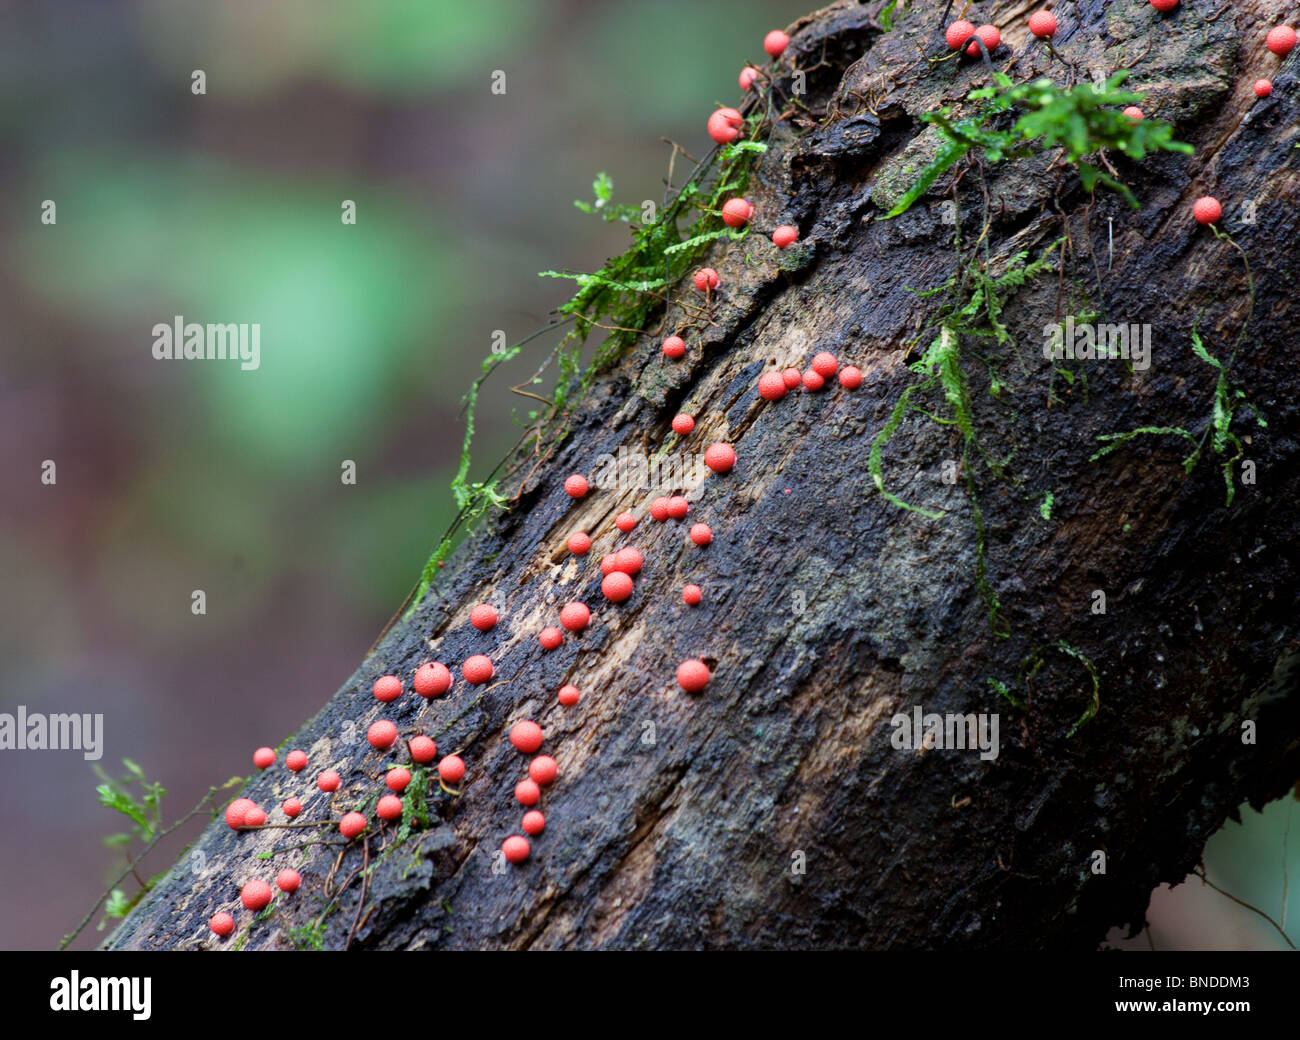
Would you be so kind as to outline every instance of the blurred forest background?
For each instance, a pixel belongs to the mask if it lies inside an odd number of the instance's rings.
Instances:
[[[343,682],[411,587],[454,511],[448,490],[463,435],[458,406],[499,328],[514,342],[543,325],[570,286],[535,276],[545,268],[594,269],[626,244],[626,228],[578,212],[597,171],[609,171],[620,202],[661,198],[671,138],[702,156],[708,112],[739,100],[736,76],[745,61],[763,61],[762,35],[805,14],[806,0],[33,0],[0,0],[0,612],[0,710],[105,713],[104,768],[116,776],[128,756],[167,788],[164,818],[181,816],[210,785],[249,771],[254,747],[278,744]],[[75,925],[123,862],[100,842],[123,822],[96,803],[94,772],[78,753],[0,752],[0,946],[50,948]],[[1281,919],[1292,799],[1220,832],[1206,854],[1210,880]],[[1153,896],[1154,947],[1283,947],[1264,921],[1195,881]],[[151,358],[152,326],[180,315],[194,321],[261,323],[260,370],[215,361],[168,363]],[[539,339],[484,391],[473,455],[482,474],[512,445],[530,403],[507,388],[527,378],[556,340]],[[162,871],[201,826],[197,820],[161,846],[143,871]],[[357,486],[340,484],[341,460],[356,460]],[[57,461],[57,485],[39,483],[43,459]],[[357,226],[340,223],[342,200],[356,200]],[[206,590],[207,615],[191,614],[191,590]],[[57,202],[57,225],[39,222],[44,199]],[[193,70],[205,71],[207,95],[190,93]],[[506,72],[506,94],[489,91],[493,70]],[[1300,872],[1300,842],[1290,842],[1290,872]],[[77,947],[102,939],[92,926]]]

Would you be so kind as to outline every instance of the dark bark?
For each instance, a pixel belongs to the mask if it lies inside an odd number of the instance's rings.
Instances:
[[[797,223],[801,243],[779,254],[763,232],[711,254],[723,283],[711,327],[682,363],[665,365],[650,335],[598,382],[573,416],[570,437],[524,480],[517,503],[463,546],[409,622],[396,624],[352,678],[289,743],[344,774],[344,788],[331,799],[277,767],[245,792],[266,808],[310,787],[304,821],[373,803],[382,769],[401,758],[341,737],[384,716],[463,755],[469,768],[462,796],[432,799],[436,825],[399,846],[372,834],[365,909],[355,881],[324,921],[323,945],[360,947],[1094,947],[1113,924],[1140,926],[1152,887],[1184,878],[1208,838],[1240,804],[1281,797],[1300,774],[1297,611],[1298,254],[1296,53],[1280,65],[1263,47],[1270,4],[1186,1],[1167,18],[1140,3],[1061,5],[1057,47],[1083,70],[1133,65],[1133,85],[1197,152],[1116,165],[1142,209],[1100,190],[1091,203],[1074,176],[1039,158],[986,167],[992,274],[1025,249],[1035,258],[1068,229],[1073,252],[1015,294],[1004,315],[1014,346],[967,336],[962,349],[976,434],[990,457],[1010,460],[999,478],[973,450],[956,485],[943,482],[944,462],[963,457],[958,431],[912,412],[884,451],[885,488],[946,516],[936,521],[891,505],[872,486],[867,453],[914,374],[908,344],[941,301],[906,291],[940,286],[960,264],[939,201],[959,199],[965,248],[981,234],[985,204],[978,171],[963,164],[899,219],[880,218],[923,163],[920,116],[985,80],[980,63],[943,61],[939,6],[913,4],[881,32],[875,5],[838,4],[797,24],[785,63],[809,67],[807,109],[778,122],[749,191],[761,230]],[[320,911],[338,848],[318,846],[260,861],[255,853],[303,839],[303,830],[234,835],[219,819],[199,839],[207,870],[196,877],[183,861],[111,937],[115,948],[206,946],[208,916],[237,905],[239,884],[296,865],[305,887],[250,930],[247,948],[281,947]],[[642,521],[630,538],[614,537],[614,515],[645,508],[648,494],[599,491],[574,504],[561,483],[618,448],[654,453],[679,409],[699,420],[675,452],[731,441],[740,464],[692,492],[692,519],[711,523],[716,539],[705,551],[683,544],[683,525]],[[1211,415],[1216,373],[1189,349],[1196,316],[1207,349],[1224,360],[1249,316],[1231,379],[1269,420],[1258,429],[1244,408],[1234,423],[1258,482],[1244,485],[1238,461],[1231,507],[1214,453],[1184,473],[1185,440],[1144,436],[1096,462],[1097,436],[1144,426],[1185,426],[1199,438]],[[1152,325],[1153,362],[1145,375],[1116,362],[1082,363],[1088,384],[1066,385],[1041,356],[1043,326],[1081,308],[1084,293],[1106,321]],[[526,766],[505,735],[520,718],[539,720],[562,775],[544,797],[547,826],[527,864],[494,874],[491,859],[522,814],[512,792]],[[928,712],[1000,712],[1002,753],[991,763],[970,752],[895,750],[889,719],[918,705]],[[484,690],[458,681],[446,698],[376,704],[370,682],[435,658],[455,666],[473,652],[492,656],[498,679]],[[754,382],[771,364],[803,367],[817,348],[863,368],[864,386],[761,402]],[[1026,35],[1027,5],[1000,1],[983,12],[1005,35],[993,65],[1016,76],[1068,74]],[[599,593],[599,556],[628,541],[647,558],[632,599],[613,607]],[[1192,200],[1213,193],[1256,275],[1252,315],[1240,255],[1190,218]],[[571,598],[593,607],[592,628],[545,654],[535,636]],[[995,635],[980,584],[974,491],[986,528],[987,574],[1010,636]],[[709,661],[714,677],[704,694],[686,695],[674,683],[676,664],[693,656]],[[1093,693],[1084,663],[1049,646],[1063,640],[1096,664],[1101,710],[1069,737]],[[469,606],[488,598],[502,610],[502,624],[485,635],[468,626]],[[597,533],[591,555],[575,564],[563,542],[575,528]],[[554,692],[567,681],[584,690],[577,709],[559,707]],[[362,865],[359,841],[345,853],[334,887]],[[688,580],[704,586],[704,604],[691,610],[678,595]],[[1274,97],[1256,103],[1249,84],[1272,71]],[[1029,700],[1019,711],[993,692],[991,677]],[[981,353],[1009,387],[995,398]],[[1246,199],[1256,200],[1256,224],[1236,219]],[[1242,743],[1245,720],[1257,722],[1258,742]],[[1092,613],[1094,589],[1106,592],[1106,614]],[[1092,873],[1094,849],[1107,853],[1106,873]],[[1050,520],[1038,512],[1045,491],[1055,493]]]

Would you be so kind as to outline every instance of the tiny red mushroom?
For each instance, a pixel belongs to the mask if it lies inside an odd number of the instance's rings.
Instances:
[[[663,342],[662,347],[662,351],[665,356],[671,359],[679,359],[685,355],[686,351],[686,345],[684,340],[680,336],[673,335],[666,338]]]
[[[1253,86],[1253,90],[1256,96],[1262,98],[1269,96],[1272,91],[1272,84],[1270,80],[1266,79],[1258,79]]]
[[[683,602],[687,605],[694,606],[699,604],[702,599],[702,591],[698,585],[688,584],[682,589],[682,596]]]
[[[772,241],[779,249],[784,249],[797,241],[799,236],[797,228],[789,225],[783,225],[776,228],[772,234]]]
[[[273,897],[271,886],[264,881],[254,880],[246,883],[241,890],[241,902],[245,908],[254,911],[260,911],[270,903]]]
[[[366,819],[360,812],[349,812],[342,817],[339,823],[339,832],[350,841],[360,835],[366,829]]]
[[[615,558],[614,565],[616,570],[625,573],[630,576],[634,576],[642,570],[644,560],[642,554],[636,549],[632,547],[625,547],[614,554]]]
[[[511,728],[509,738],[513,746],[523,754],[532,754],[539,750],[543,742],[544,736],[542,729],[536,722],[529,720],[524,720],[517,723]]]
[[[634,590],[634,583],[632,577],[622,571],[616,571],[604,577],[601,586],[601,590],[605,598],[615,603],[625,602],[632,594]]]
[[[431,662],[423,664],[416,672],[413,681],[413,687],[417,693],[426,698],[434,698],[442,695],[451,687],[453,680],[450,670],[440,662]]]
[[[1139,106],[1128,106],[1123,109],[1122,114],[1128,117],[1134,121],[1142,121],[1144,118],[1144,112]]]
[[[437,754],[436,743],[429,737],[422,734],[411,739],[409,743],[409,748],[412,759],[417,763],[426,764],[432,762]]]
[[[502,847],[502,854],[507,861],[513,864],[518,864],[523,862],[530,856],[531,846],[525,837],[513,835],[504,840]]]
[[[861,384],[863,380],[863,374],[856,366],[847,366],[839,371],[838,378],[841,386],[849,390],[857,389]]]
[[[1044,10],[1040,10],[1031,15],[1028,21],[1028,26],[1031,33],[1036,37],[1043,39],[1051,38],[1057,31],[1057,20],[1051,12]]]
[[[266,812],[258,806],[254,805],[246,811],[243,820],[244,827],[258,827],[266,823],[268,818]]]
[[[802,374],[798,368],[788,367],[781,373],[784,384],[788,390],[792,390],[800,386],[802,379]]]
[[[517,784],[515,790],[515,796],[518,802],[525,806],[535,806],[541,798],[541,791],[539,785],[531,779],[524,779]]]
[[[372,688],[373,694],[376,699],[385,703],[393,701],[400,697],[403,691],[403,684],[396,676],[386,675],[376,680]]]
[[[480,685],[489,681],[494,675],[494,665],[490,658],[485,655],[471,655],[462,665],[462,676],[472,685]]]
[[[470,618],[472,626],[479,631],[487,631],[493,628],[498,622],[498,613],[492,605],[485,603],[476,605],[471,611]]]
[[[552,626],[547,626],[542,629],[538,637],[539,643],[545,651],[550,651],[556,649],[563,643],[563,633],[558,627]]]
[[[617,553],[608,553],[600,560],[600,568],[602,575],[607,575],[619,569],[617,559]]]
[[[330,769],[322,772],[318,777],[317,784],[319,789],[323,792],[329,793],[338,790],[342,781],[337,771]]]
[[[703,292],[712,290],[717,288],[720,283],[720,278],[716,270],[708,267],[704,267],[694,273],[693,282],[697,290]]]
[[[294,750],[289,752],[286,758],[286,764],[287,768],[294,772],[299,772],[307,766],[308,762],[308,757],[305,751],[299,750]]]
[[[557,697],[560,704],[567,707],[575,706],[580,701],[580,692],[578,688],[570,684],[566,684],[559,689]]]
[[[709,469],[717,473],[725,473],[731,471],[735,466],[737,459],[735,450],[731,445],[724,442],[718,442],[709,446],[705,454],[705,462]]]
[[[545,755],[539,755],[529,763],[529,778],[537,784],[542,786],[546,786],[554,782],[558,774],[558,767],[556,762],[552,757]]]
[[[630,512],[623,512],[616,517],[615,524],[618,530],[624,533],[629,533],[636,527],[637,521],[635,515]],[[674,428],[676,429],[678,419],[674,419]]]
[[[805,390],[810,391],[819,391],[825,386],[825,378],[819,373],[811,369],[803,372],[802,381]]]
[[[572,498],[579,499],[585,496],[589,489],[589,484],[585,477],[580,474],[573,474],[565,479],[564,488],[565,492]]]
[[[711,677],[707,666],[702,660],[690,659],[681,663],[677,670],[676,677],[679,684],[686,692],[694,693],[702,691],[707,685]]]
[[[237,798],[228,805],[225,811],[225,820],[230,829],[237,830],[243,826],[245,815],[248,810],[257,807],[251,799],[245,798]]]
[[[234,921],[232,916],[228,913],[223,911],[216,914],[210,918],[209,923],[210,930],[216,935],[220,937],[225,937],[230,935],[234,929]]]
[[[985,48],[991,53],[999,46],[1001,41],[1000,32],[995,26],[987,24],[979,26],[975,31],[975,37],[984,44]],[[966,55],[971,56],[976,56],[980,54],[980,48],[973,39],[966,49]]]
[[[1179,0],[1149,0],[1151,6],[1161,13],[1169,12],[1178,6]]]
[[[713,112],[708,119],[706,129],[712,140],[719,144],[726,144],[732,142],[739,136],[741,128],[744,124],[744,119],[736,108],[724,107]]]
[[[696,523],[690,530],[689,535],[690,539],[695,545],[703,547],[709,545],[712,540],[712,532],[710,526],[704,523]]]
[[[723,205],[721,211],[722,220],[729,228],[743,228],[753,216],[754,206],[745,199],[737,197],[728,200]]]
[[[688,515],[690,506],[688,501],[683,495],[669,497],[667,509],[669,517],[673,519],[683,519]]]
[[[289,868],[280,871],[276,879],[276,884],[284,893],[294,893],[301,885],[301,877],[297,871]]]
[[[561,623],[565,629],[574,632],[579,632],[585,629],[590,623],[591,616],[589,608],[583,603],[575,601],[567,604],[561,609],[560,617]]]
[[[815,355],[811,363],[811,368],[825,379],[829,379],[836,374],[838,367],[838,362],[835,356],[829,352],[822,351]]]
[[[784,378],[780,372],[772,370],[763,373],[758,380],[758,391],[761,398],[768,401],[777,401],[784,397],[788,391]]]
[[[1207,196],[1196,199],[1193,208],[1193,214],[1196,221],[1204,225],[1217,224],[1222,216],[1222,207],[1218,200],[1213,197]]]
[[[465,763],[461,757],[456,755],[447,755],[438,764],[439,777],[442,781],[451,784],[458,783],[464,776],[466,769]]]
[[[688,435],[694,429],[695,421],[694,417],[688,414],[680,413],[673,418],[671,425],[674,432],[682,436]],[[627,516],[631,514],[621,514]],[[631,530],[630,526],[627,530]]]
[[[256,767],[263,770],[269,768],[275,761],[276,755],[273,749],[269,747],[263,747],[256,749],[253,755],[253,760]]]
[[[746,91],[750,90],[760,74],[759,70],[752,66],[745,66],[741,71],[738,78],[739,85],[741,89]]]
[[[396,725],[388,720],[377,720],[367,730],[367,741],[378,750],[385,750],[394,744],[398,734]]]
[[[654,499],[649,506],[649,511],[652,518],[658,522],[665,522],[669,517],[668,508],[669,498],[665,496],[661,496]]]
[[[290,797],[283,802],[282,809],[287,818],[293,819],[302,812],[303,807],[301,801],[295,797]]]
[[[959,19],[950,24],[945,31],[945,41],[948,47],[953,50],[958,50],[975,34],[975,25],[969,21],[964,19]]]
[[[410,783],[412,778],[410,773],[405,767],[394,767],[385,775],[385,785],[394,792],[399,794],[403,792]]]
[[[1297,44],[1297,33],[1293,28],[1284,25],[1275,27],[1269,31],[1266,37],[1266,46],[1273,53],[1284,58]]]
[[[545,825],[545,818],[542,812],[535,810],[531,810],[523,815],[521,826],[525,833],[531,836],[535,836],[540,834],[544,831]]]
[[[591,539],[589,535],[584,532],[579,531],[570,535],[567,541],[567,547],[569,551],[575,555],[584,555],[590,550],[591,544]]]
[[[403,804],[401,799],[395,795],[386,795],[380,798],[376,806],[376,816],[386,821],[392,821],[400,818],[403,811]]]
[[[773,58],[777,58],[784,52],[790,41],[790,37],[782,30],[772,30],[764,37],[764,50]]]

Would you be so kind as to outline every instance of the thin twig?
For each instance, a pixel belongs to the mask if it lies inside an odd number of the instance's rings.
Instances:
[[[1207,885],[1235,903],[1257,914],[1275,928],[1289,947],[1293,950],[1298,949],[1277,922],[1262,910],[1236,897],[1208,880],[1203,866],[1192,872]]]
[[[205,811],[205,806],[215,795],[230,785],[211,786],[208,791],[194,808],[170,826],[156,834],[153,840],[148,843],[138,856],[134,858],[123,872],[99,897],[74,931],[62,938],[59,947],[63,951],[86,928],[96,912],[122,881],[135,872],[140,863],[162,840],[191,819],[206,812],[216,813],[216,807]],[[147,890],[149,885],[142,886]]]
[[[356,915],[344,945],[344,951],[348,949],[361,918],[361,914],[364,907],[368,880],[369,851],[367,834],[363,839],[363,863],[361,871],[362,880]]]

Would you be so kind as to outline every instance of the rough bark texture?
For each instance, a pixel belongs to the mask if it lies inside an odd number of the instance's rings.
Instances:
[[[738,947],[1094,947],[1113,924],[1140,926],[1152,887],[1184,878],[1210,835],[1240,804],[1280,797],[1300,774],[1297,611],[1297,269],[1297,54],[1281,63],[1263,48],[1271,3],[1187,0],[1168,18],[1138,0],[1061,5],[1057,47],[1087,72],[1133,65],[1133,85],[1197,152],[1116,165],[1142,209],[1100,191],[1092,205],[1075,177],[1043,159],[987,167],[992,273],[1023,249],[1035,257],[1068,229],[1074,251],[1015,295],[1004,316],[1017,344],[964,343],[976,435],[991,458],[1011,458],[1000,478],[972,451],[967,463],[987,530],[987,571],[1010,636],[996,636],[977,583],[979,537],[967,482],[944,483],[944,463],[963,454],[957,430],[912,412],[884,451],[885,488],[946,516],[935,521],[887,503],[868,477],[868,448],[911,383],[912,342],[940,300],[906,291],[940,286],[959,266],[940,200],[959,199],[966,246],[980,235],[985,204],[977,170],[946,177],[905,216],[880,218],[916,175],[933,134],[918,117],[987,80],[980,62],[943,61],[939,6],[912,3],[882,32],[877,5],[837,4],[797,24],[783,65],[809,67],[807,109],[778,123],[748,191],[765,227],[798,224],[801,243],[780,254],[760,232],[709,257],[723,279],[711,326],[683,362],[666,364],[649,335],[593,388],[559,450],[528,476],[517,504],[461,548],[410,621],[395,626],[326,707],[286,743],[345,776],[333,798],[277,767],[245,791],[266,808],[301,793],[309,821],[374,803],[383,769],[404,756],[375,753],[360,736],[380,716],[462,754],[469,768],[461,796],[432,795],[435,826],[399,844],[372,831],[364,909],[355,879],[322,924],[325,947],[379,948]],[[305,886],[252,926],[241,946],[280,949],[323,909],[326,875],[335,890],[362,865],[362,847],[318,846],[257,860],[311,832],[232,833],[218,820],[202,835],[203,873],[184,859],[109,940],[114,948],[209,946],[208,916],[237,906],[241,883],[295,865]],[[1190,351],[1196,315],[1208,350],[1225,359],[1248,313],[1243,265],[1235,250],[1189,219],[1192,200],[1216,194],[1256,276],[1255,310],[1232,377],[1270,422],[1260,430],[1243,410],[1234,426],[1259,474],[1228,508],[1217,455],[1184,474],[1185,441],[1147,436],[1094,463],[1097,435],[1145,426],[1186,426],[1199,436],[1210,418],[1216,374]],[[629,539],[611,526],[620,510],[644,514],[649,494],[598,490],[576,504],[561,489],[566,474],[590,471],[601,452],[695,452],[720,439],[737,446],[738,467],[688,490],[693,519],[711,523],[716,540],[704,551],[684,543],[684,526],[643,520]],[[1088,383],[1068,386],[1042,357],[1043,326],[1081,307],[1083,294],[1111,321],[1153,326],[1151,370],[1083,361]],[[542,801],[548,823],[527,864],[494,873],[493,857],[522,814],[512,790],[527,768],[506,733],[521,718],[537,719],[562,773]],[[928,712],[1000,712],[1002,754],[894,749],[889,719],[918,705]],[[484,689],[458,681],[445,698],[378,705],[369,684],[434,658],[455,667],[473,652],[492,656],[498,679]],[[828,349],[865,371],[863,388],[760,401],[756,376],[771,365],[805,367],[813,350]],[[993,2],[982,13],[1004,33],[993,64],[1019,79],[1036,70],[1066,76],[1024,28],[1035,2]],[[629,541],[647,558],[632,599],[613,607],[599,593],[601,554]],[[573,598],[594,608],[591,629],[544,654],[535,636]],[[1079,649],[1099,670],[1100,712],[1070,737],[1093,689],[1079,659],[1044,647],[1060,639]],[[714,677],[702,695],[683,694],[673,673],[690,656],[708,661]],[[486,635],[467,624],[471,605],[496,602],[503,622]],[[570,557],[563,541],[576,528],[595,534],[590,556]],[[697,416],[696,431],[675,445],[667,423],[680,410]],[[554,694],[567,681],[584,691],[577,708],[560,708]],[[1029,698],[1023,711],[998,698],[989,677]],[[704,587],[704,604],[691,610],[678,594],[688,580]],[[1274,97],[1257,103],[1250,84],[1271,73]],[[1009,386],[995,398],[978,351]],[[1242,744],[1242,721],[1258,722],[1258,743]],[[1237,220],[1242,201],[1255,200],[1256,224]],[[1094,589],[1107,593],[1106,614],[1092,613]],[[1092,872],[1094,849],[1108,854],[1105,874]]]

